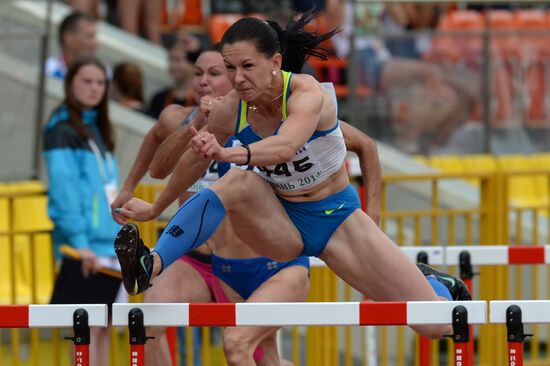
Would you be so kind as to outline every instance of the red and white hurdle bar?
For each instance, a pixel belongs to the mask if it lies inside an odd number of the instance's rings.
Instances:
[[[106,327],[108,324],[108,314],[107,305],[101,304],[84,304],[82,305],[0,305],[0,328],[54,328],[73,327],[74,331],[74,337],[67,338],[73,341],[74,345],[74,366],[89,366],[90,327]]]
[[[469,325],[487,323],[487,309],[490,315],[489,324],[507,324],[508,354],[508,366],[523,366],[523,341],[528,335],[523,332],[523,324],[550,324],[550,300],[508,300],[504,301],[491,301],[488,310],[486,301],[456,302],[408,302],[368,303],[352,302],[330,303],[249,303],[227,304],[113,304],[113,326],[129,326],[132,357],[132,366],[140,366],[144,363],[145,326],[299,326],[322,325],[408,325],[431,324],[452,324],[454,330],[453,339],[455,343],[455,366],[471,366],[473,357],[469,357],[471,339],[468,330]],[[88,304],[84,305],[10,305],[0,306],[0,328],[52,328],[73,327],[76,335],[71,338],[75,345],[75,365],[89,366],[89,327],[107,327],[107,305]]]
[[[470,257],[470,265],[506,265],[529,264],[550,264],[550,245],[517,246],[499,245],[471,245],[469,246],[414,246],[400,247],[409,258],[414,261],[418,261],[419,254],[425,254],[428,256],[430,265],[460,265],[461,258],[460,257],[462,253],[468,253]],[[310,257],[310,262],[312,266],[325,266],[324,262],[318,258]]]
[[[400,247],[407,256],[414,262],[424,262],[433,265],[446,265],[459,266],[460,272],[460,277],[465,283],[472,294],[473,292],[473,278],[474,274],[472,266],[496,265],[543,264],[550,264],[550,245],[517,246],[499,245],[471,245],[469,246],[420,246]],[[419,348],[419,362],[420,366],[431,366],[430,347],[430,341],[424,337],[420,337]],[[310,262],[312,266],[325,266],[325,263],[319,259],[311,257]],[[473,331],[472,329],[469,336],[473,338]],[[473,358],[473,349],[470,354]]]
[[[128,326],[130,330],[131,358],[131,366],[144,366],[144,345],[147,339],[145,332],[145,326],[283,326],[356,325],[360,326],[377,325],[415,325],[446,324],[453,325],[453,339],[455,343],[455,366],[473,366],[468,362],[470,349],[469,324],[486,324],[487,303],[483,301],[441,302],[356,302],[282,303],[188,304],[113,304],[113,326]]]

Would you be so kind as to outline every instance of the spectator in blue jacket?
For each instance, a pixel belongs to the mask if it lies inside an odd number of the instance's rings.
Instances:
[[[97,273],[100,267],[117,268],[117,262],[112,244],[120,227],[113,219],[110,212],[110,201],[116,196],[119,183],[119,175],[116,161],[113,156],[114,143],[111,124],[108,115],[108,81],[104,65],[94,58],[85,58],[75,61],[70,67],[65,80],[65,99],[53,112],[44,130],[44,144],[43,151],[49,184],[48,197],[48,213],[54,224],[52,238],[57,255],[60,244],[66,244],[78,250],[82,260],[78,261],[60,256],[60,265],[53,292],[51,303],[60,304],[96,303],[113,305],[120,286],[120,279]],[[110,337],[109,328],[91,328],[90,366],[108,365]]]

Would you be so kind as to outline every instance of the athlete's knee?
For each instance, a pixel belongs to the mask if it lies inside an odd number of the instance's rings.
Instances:
[[[251,173],[241,169],[234,168],[229,170],[226,174],[211,185],[211,189],[215,191],[216,193],[224,196],[233,197],[238,197],[241,201],[245,198],[247,193],[250,190],[251,182],[254,178]]]
[[[158,340],[161,337],[165,335],[166,331],[166,327],[147,327],[146,330],[146,335],[149,337],[153,337]]]
[[[432,340],[436,340],[448,335],[452,334],[452,327],[449,325],[424,325],[420,326],[416,326],[412,328],[420,334]]]
[[[224,353],[229,364],[234,364],[236,365],[252,357],[253,351],[253,345],[250,340],[246,337],[244,332],[238,328],[225,328],[223,336],[223,345]]]
[[[158,289],[162,286],[158,286],[156,289],[155,287],[155,283],[153,281],[153,287],[149,290],[144,293],[143,302],[146,303],[156,303],[173,302],[164,295],[166,292],[162,291],[158,291]],[[154,279],[159,279],[159,277],[158,277]]]
[[[292,266],[280,272],[285,276],[280,279],[285,282],[288,289],[288,292],[294,294],[297,298],[293,301],[305,301],[308,295],[310,287],[309,272],[306,268],[299,266]]]

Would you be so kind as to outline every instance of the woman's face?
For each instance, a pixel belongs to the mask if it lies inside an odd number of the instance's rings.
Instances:
[[[192,71],[192,64],[187,60],[186,55],[186,51],[181,47],[176,46],[169,50],[169,72],[174,81],[178,83],[184,82],[190,78]]]
[[[88,64],[81,67],[76,73],[72,82],[72,91],[76,100],[86,108],[93,108],[100,104],[106,92],[106,77],[102,69],[97,66],[92,64]]]
[[[195,95],[198,100],[202,97],[206,95],[213,97],[217,97],[226,95],[233,88],[227,76],[227,72],[220,52],[206,51],[199,56],[195,64],[194,81],[193,85]]]
[[[233,44],[227,44],[223,46],[222,54],[229,78],[234,88],[238,93],[241,99],[248,101],[255,99],[269,88],[273,80],[273,71],[279,71],[280,54],[271,57],[267,57],[263,54],[257,51],[254,43],[247,41],[240,41]]]

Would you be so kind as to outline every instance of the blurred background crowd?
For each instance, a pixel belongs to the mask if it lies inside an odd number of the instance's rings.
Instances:
[[[525,153],[548,150],[549,142],[550,106],[548,102],[548,83],[550,47],[544,42],[544,30],[550,30],[550,15],[544,5],[523,5],[511,2],[494,5],[464,4],[355,2],[342,0],[212,1],[144,0],[67,0],[73,10],[85,14],[89,28],[99,19],[168,49],[170,84],[160,90],[144,92],[143,71],[133,60],[124,60],[121,64],[112,65],[113,77],[112,98],[122,104],[156,118],[163,107],[171,103],[190,105],[189,91],[194,59],[199,51],[218,41],[227,27],[244,14],[266,19],[274,19],[284,24],[290,16],[314,7],[323,14],[313,26],[322,31],[332,28],[341,28],[342,32],[324,45],[333,55],[328,62],[311,59],[306,70],[320,80],[335,83],[341,102],[340,115],[374,137],[410,154],[473,153]],[[89,43],[82,41],[82,48],[71,52],[94,52],[89,29],[81,32],[82,37],[89,37]],[[79,34],[80,27],[71,30]]]
[[[523,225],[536,228],[532,243],[548,242],[548,223],[550,194],[548,170],[550,159],[550,8],[545,2],[499,1],[395,2],[359,0],[0,0],[0,187],[0,229],[0,251],[10,254],[0,259],[1,276],[26,284],[11,291],[7,280],[0,282],[0,303],[49,303],[54,279],[49,235],[52,225],[46,214],[44,163],[40,154],[45,125],[67,94],[63,83],[72,64],[84,56],[94,56],[105,65],[105,94],[115,143],[114,151],[122,179],[126,177],[145,135],[156,123],[162,110],[171,103],[189,107],[196,103],[192,93],[195,61],[200,53],[219,41],[227,28],[244,15],[274,20],[284,25],[290,17],[315,7],[321,14],[310,29],[325,32],[336,27],[341,31],[322,45],[330,52],[329,60],[309,59],[304,70],[321,81],[333,83],[339,102],[339,116],[377,140],[383,173],[431,173],[433,169],[453,173],[480,174],[480,179],[473,184],[434,193],[438,198],[419,198],[408,189],[401,195],[389,194],[388,208],[413,210],[415,223],[398,218],[387,225],[387,233],[399,243],[477,243],[479,238],[471,238],[472,230],[438,228],[440,208],[423,218],[423,233],[413,234],[425,203],[454,208],[487,196],[482,192],[502,192],[487,183],[487,172],[511,173],[507,194],[515,208],[527,205],[536,206],[530,218],[519,218],[509,226],[519,232],[511,242],[523,243]],[[11,250],[11,235],[21,229],[49,233],[44,245],[36,245],[37,256],[19,243]],[[37,196],[18,206],[6,198],[26,194]],[[506,243],[507,234],[485,237],[490,244]],[[34,274],[28,258],[41,258]],[[144,190],[141,196],[152,201],[154,194]],[[36,276],[37,285],[31,290],[27,282]],[[27,187],[27,179],[41,179]],[[524,169],[525,177],[513,175]],[[508,202],[495,195],[504,207]]]

